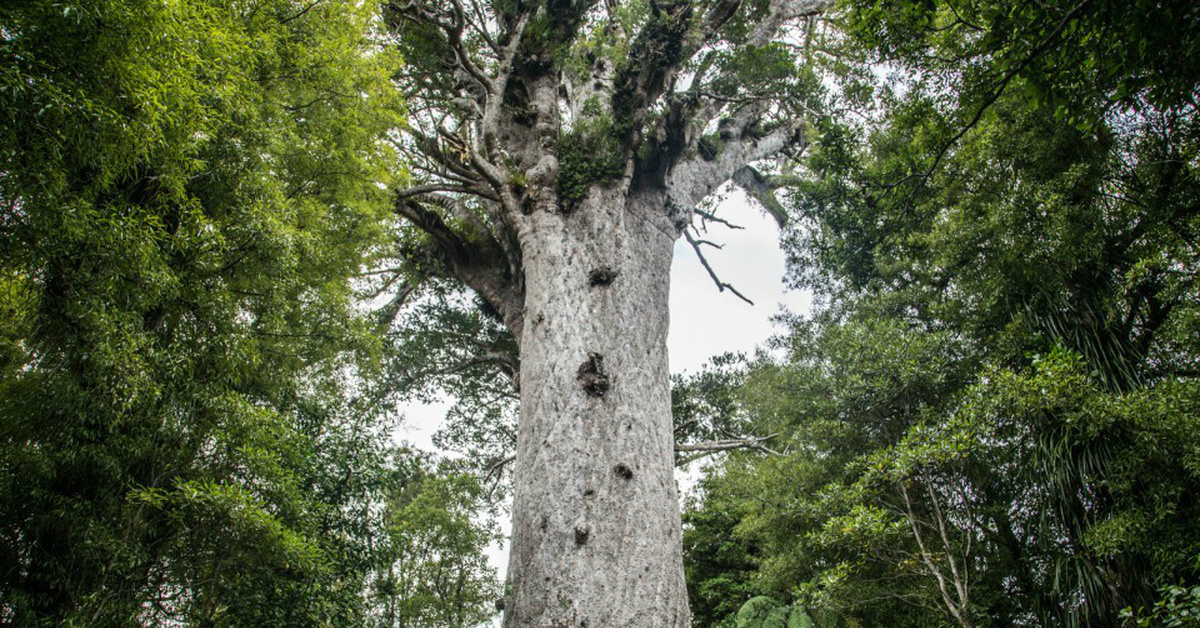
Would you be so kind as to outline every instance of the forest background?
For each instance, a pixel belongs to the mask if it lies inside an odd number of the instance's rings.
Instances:
[[[410,179],[394,131],[405,124],[405,98],[392,81],[404,62],[387,29],[388,6],[331,0],[97,2],[20,2],[0,8],[0,488],[0,623],[14,625],[473,626],[491,618],[503,593],[482,553],[500,534],[485,514],[504,498],[515,411],[506,354],[512,343],[492,311],[441,278],[426,238],[396,218],[391,194]],[[775,48],[746,51],[729,62],[796,86],[814,121],[801,158],[769,165],[760,204],[779,222],[790,282],[818,296],[811,314],[783,318],[780,336],[758,355],[725,357],[674,384],[673,407],[680,442],[736,440],[747,447],[714,455],[685,511],[685,561],[695,625],[1000,626],[1194,625],[1200,615],[1200,332],[1197,96],[1200,10],[1188,2],[844,1],[812,20],[799,58]],[[454,399],[437,444],[462,455],[446,461],[391,444],[396,404],[430,398]],[[712,452],[679,449],[681,463]]]

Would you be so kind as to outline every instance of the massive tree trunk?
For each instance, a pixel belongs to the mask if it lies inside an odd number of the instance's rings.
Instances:
[[[661,219],[614,194],[597,193],[568,215],[537,212],[520,235],[525,274],[526,304],[521,344],[521,400],[515,478],[514,517],[505,624],[510,628],[607,627],[673,628],[690,625],[683,579],[678,501],[673,474],[673,448],[667,349],[669,272],[676,231],[665,229]]]
[[[774,191],[786,180],[753,168],[763,160],[796,157],[803,148],[806,107],[796,96],[808,82],[804,72],[743,72],[749,58],[730,51],[791,55],[775,42],[795,42],[829,0],[710,1],[651,0],[644,11],[618,11],[620,4],[581,0],[499,3],[471,0],[390,2],[385,16],[407,62],[400,81],[411,93],[412,115],[403,140],[417,182],[397,195],[397,212],[426,237],[408,243],[411,249],[434,248],[436,253],[417,257],[423,270],[455,277],[479,294],[500,316],[519,344],[520,413],[515,464],[514,518],[505,619],[507,628],[682,628],[690,623],[684,586],[666,345],[669,271],[674,241],[683,236],[698,252],[705,241],[692,220],[724,222],[698,205],[729,181],[782,218]],[[721,290],[733,290],[703,262]]]

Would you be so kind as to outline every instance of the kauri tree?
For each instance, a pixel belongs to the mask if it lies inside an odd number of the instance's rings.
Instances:
[[[755,169],[766,160],[785,160],[803,150],[807,115],[821,88],[806,59],[804,42],[825,2],[818,0],[634,0],[629,2],[422,0],[391,3],[384,16],[406,64],[399,78],[411,117],[398,142],[408,155],[415,184],[397,194],[395,208],[411,227],[401,248],[414,279],[450,278],[470,287],[500,320],[520,355],[489,356],[510,371],[521,395],[515,461],[514,523],[505,610],[507,626],[690,626],[683,579],[667,352],[668,282],[673,246],[682,235],[698,250],[705,243],[693,230],[693,221],[714,219],[701,203],[725,184],[738,185],[774,213],[779,207],[770,190],[779,170]]]

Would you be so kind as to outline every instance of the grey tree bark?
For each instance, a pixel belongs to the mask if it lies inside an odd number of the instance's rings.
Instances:
[[[515,473],[515,501],[505,626],[682,627],[690,625],[680,548],[680,521],[675,483],[667,350],[669,274],[675,233],[664,230],[660,219],[614,195],[600,194],[568,215],[538,214],[520,234],[525,263],[526,321],[522,337],[521,404]]]
[[[772,96],[797,93],[799,76],[750,84],[740,79],[742,65],[721,52],[730,49],[765,49],[807,30],[830,0],[707,1],[654,0],[630,25],[616,2],[553,0],[497,4],[476,0],[394,0],[385,18],[410,61],[402,81],[410,89],[411,121],[401,144],[419,181],[397,194],[396,212],[426,237],[421,244],[433,250],[422,260],[473,289],[500,315],[519,346],[520,417],[518,426],[509,584],[504,598],[506,628],[681,628],[690,624],[683,574],[666,343],[671,252],[681,235],[699,252],[704,241],[692,224],[694,216],[715,219],[697,206],[726,182],[739,186],[782,220],[775,193],[784,179],[755,169],[764,160],[795,158],[804,147],[804,104]]]

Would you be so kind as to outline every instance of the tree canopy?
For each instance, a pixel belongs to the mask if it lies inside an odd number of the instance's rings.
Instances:
[[[363,593],[391,552],[414,552],[408,537],[390,537],[384,497],[411,482],[406,453],[393,451],[389,405],[376,396],[383,357],[374,319],[361,313],[353,281],[390,237],[388,192],[405,174],[385,139],[402,121],[403,105],[391,82],[397,57],[378,45],[372,2],[189,2],[27,2],[0,8],[0,370],[0,623],[25,626],[242,625],[304,626],[361,625],[375,615]],[[487,604],[452,590],[447,601],[477,615]],[[478,561],[478,545],[438,548],[449,556]],[[428,511],[404,518],[412,531],[430,527]]]
[[[1200,553],[1195,530],[1197,474],[1197,237],[1196,78],[1176,60],[1194,46],[1200,21],[1190,4],[843,2],[828,48],[840,87],[786,202],[795,217],[785,237],[794,283],[814,289],[824,302],[811,316],[789,318],[775,358],[761,357],[736,393],[740,412],[761,430],[782,435],[770,444],[781,455],[736,456],[709,470],[700,499],[687,516],[697,625],[733,625],[729,598],[761,593],[832,615],[846,625],[1184,625],[1192,619]]]
[[[414,1],[34,0],[0,6],[0,624],[26,626],[480,626],[503,608],[512,626],[615,624],[700,627],[1189,626],[1200,618],[1200,117],[1200,6],[1186,0],[844,0]],[[720,356],[704,372],[670,377],[665,355],[667,281],[674,240],[693,246],[719,290],[744,298],[705,258],[722,195],[736,190],[778,222],[791,286],[815,292],[814,311],[780,315],[781,334],[754,356]],[[449,399],[452,404],[436,443],[463,456],[442,460],[393,442],[400,402]],[[484,556],[502,537],[489,515],[515,485],[514,567],[502,586]],[[679,526],[671,467],[709,460]]]

